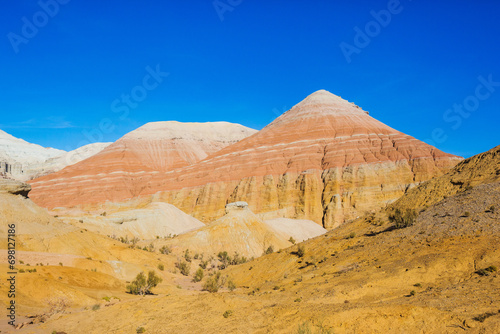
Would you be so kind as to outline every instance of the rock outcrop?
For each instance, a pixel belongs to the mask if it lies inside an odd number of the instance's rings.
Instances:
[[[29,192],[31,191],[31,185],[18,181],[10,179],[0,179],[0,193],[6,193],[16,195],[20,195],[24,197],[27,197]]]
[[[402,133],[376,120],[356,105],[326,91],[322,90],[312,94],[257,133],[223,149],[196,163],[167,172],[152,172],[144,166],[135,165],[136,175],[140,175],[134,189],[126,189],[130,183],[113,181],[117,176],[104,173],[108,159],[101,159],[103,155],[94,156],[95,176],[99,171],[108,177],[99,178],[100,182],[94,186],[96,178],[84,173],[53,174],[47,178],[35,179],[32,196],[37,203],[47,207],[78,205],[104,202],[108,200],[123,200],[140,195],[145,202],[162,201],[170,203],[204,222],[210,222],[224,215],[226,202],[247,201],[255,213],[264,214],[265,219],[281,217],[312,220],[328,229],[333,228],[368,211],[375,210],[397,199],[409,189],[422,182],[442,174],[461,161],[460,157],[445,153],[408,135]],[[74,168],[87,168],[85,164],[81,163]],[[68,184],[73,191],[68,193]],[[124,154],[130,151],[120,151]]]

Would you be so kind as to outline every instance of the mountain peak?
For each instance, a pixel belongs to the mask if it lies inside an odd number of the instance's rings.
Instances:
[[[320,118],[330,116],[367,116],[368,112],[363,110],[352,102],[350,102],[326,90],[318,90],[308,96],[289,110],[284,113],[269,125],[274,125],[292,122],[309,118]]]

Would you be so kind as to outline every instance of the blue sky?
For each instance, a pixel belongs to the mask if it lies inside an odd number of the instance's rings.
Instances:
[[[497,19],[500,8],[499,1],[434,1],[412,0],[368,1],[262,1],[234,0],[148,1],[42,0],[4,2],[3,17],[0,23],[0,129],[33,143],[68,150],[93,141],[114,141],[126,133],[150,121],[229,121],[259,129],[314,91],[325,89],[359,105],[377,119],[401,131],[433,144],[444,151],[468,157],[500,144],[499,122],[500,100],[500,26]],[[357,49],[347,59],[340,45]],[[466,103],[467,109],[455,109],[453,105]],[[126,102],[122,97],[133,96]]]

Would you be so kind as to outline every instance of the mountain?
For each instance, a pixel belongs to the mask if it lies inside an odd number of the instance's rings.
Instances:
[[[101,173],[106,170],[109,159],[103,159],[103,152],[86,161],[74,166],[70,171],[81,170],[76,173],[58,173],[33,181],[32,199],[44,207],[82,205],[104,202],[108,200],[117,201],[141,195],[147,203],[152,200],[168,202],[206,223],[214,220],[224,215],[226,202],[246,201],[256,214],[266,213],[265,219],[281,217],[312,220],[328,229],[333,228],[368,211],[375,210],[395,200],[412,187],[433,177],[441,175],[463,159],[441,151],[414,138],[391,128],[373,118],[356,105],[326,91],[322,90],[312,94],[257,133],[224,148],[196,163],[167,172],[150,173],[151,169],[135,164],[135,171],[138,175],[137,186],[127,190],[128,184],[116,182],[121,176],[101,177],[98,185],[90,185],[95,177],[87,177],[90,160]]]
[[[44,162],[39,165],[32,168],[32,178],[38,177],[52,173],[60,170],[68,166],[75,164],[88,158],[100,152],[107,147],[113,143],[107,142],[103,143],[99,142],[85,145],[72,151],[66,152],[59,156],[50,158]]]
[[[23,171],[35,168],[49,159],[63,155],[66,151],[59,150],[52,148],[45,148],[39,145],[29,143],[24,140],[15,137],[1,130],[0,131],[0,174],[5,174],[13,178],[26,180],[30,178],[30,173]]]
[[[17,138],[1,130],[0,131],[0,175],[7,176],[16,180],[25,181],[60,170],[67,166],[74,164],[96,154],[106,147],[112,143],[95,143],[89,144],[69,152],[51,148],[45,148],[39,145],[29,143],[22,139]]]
[[[38,203],[48,206],[67,206],[87,202],[112,200],[112,201],[139,196],[148,185],[147,181],[152,175],[190,165],[225,147],[253,134],[255,130],[236,124],[225,122],[201,123],[182,123],[173,121],[149,123],[127,134],[98,154],[79,163],[53,174],[38,178],[30,182],[33,186],[32,198]]]

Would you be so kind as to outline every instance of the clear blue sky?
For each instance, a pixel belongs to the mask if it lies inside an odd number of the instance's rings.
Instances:
[[[67,150],[89,142],[85,132],[102,141],[114,141],[126,133],[150,121],[229,121],[260,129],[312,92],[323,88],[359,105],[377,119],[399,130],[429,142],[435,130],[436,146],[445,151],[468,157],[500,144],[500,85],[480,88],[477,96],[478,76],[500,83],[500,26],[498,22],[500,2],[492,0],[472,1],[447,1],[401,0],[398,6],[392,1],[279,1],[219,0],[217,11],[212,0],[169,1],[63,0],[58,9],[53,6],[54,0],[42,0],[53,16],[41,13],[42,8],[37,1],[8,1],[3,3],[3,13],[0,25],[0,129],[31,142]],[[368,26],[370,41],[358,40],[358,53],[352,53],[348,63],[340,44],[355,46],[356,27],[365,32]],[[371,11],[379,12],[389,7],[392,11],[389,24],[375,24]],[[160,72],[168,72],[157,86],[152,78],[147,78],[146,85],[152,90],[144,90],[143,79],[159,65]],[[120,98],[132,92],[142,101],[129,101],[129,114],[123,117],[125,103]],[[471,111],[460,115],[449,108],[466,100]],[[102,119],[109,123],[99,127]],[[37,31],[28,29],[34,23]]]

